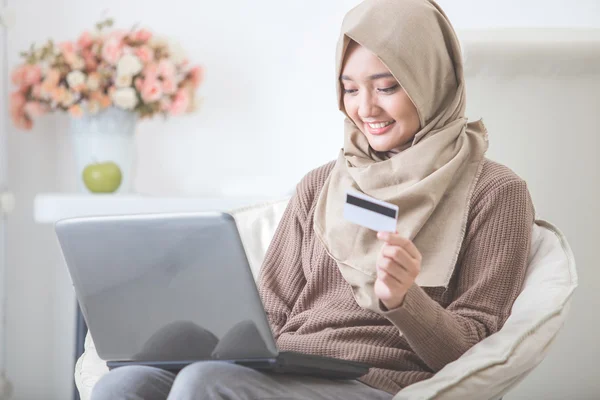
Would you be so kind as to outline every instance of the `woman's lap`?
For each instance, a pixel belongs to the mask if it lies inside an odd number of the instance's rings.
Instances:
[[[95,386],[92,395],[92,400],[118,399],[145,400],[193,400],[197,399],[208,400],[250,400],[267,399],[271,400],[340,399],[384,399],[388,400],[392,398],[391,394],[375,389],[354,380],[341,380],[337,381],[308,377],[263,373],[241,366],[220,362],[199,362],[186,367],[177,375],[156,368],[139,366],[120,367],[109,372]]]

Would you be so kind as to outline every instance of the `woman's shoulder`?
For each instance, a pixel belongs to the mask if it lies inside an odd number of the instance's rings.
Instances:
[[[297,185],[295,194],[305,210],[308,211],[316,200],[328,177],[335,166],[336,160],[333,160],[310,171],[303,177]]]
[[[509,167],[498,162],[485,158],[483,162],[482,169],[478,180],[475,186],[472,197],[472,207],[488,198],[491,194],[497,193],[503,189],[507,191],[516,192],[525,192],[529,196],[527,184],[525,180]]]

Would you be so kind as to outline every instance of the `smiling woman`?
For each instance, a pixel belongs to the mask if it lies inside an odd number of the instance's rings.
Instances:
[[[367,138],[371,147],[378,152],[385,152],[396,153],[406,148],[420,127],[419,115],[417,109],[407,93],[379,58],[366,48],[353,41],[348,46],[341,78],[343,89],[343,102],[346,112],[355,124]]]
[[[344,114],[343,145],[335,160],[312,171],[299,182],[265,254],[259,281],[260,296],[278,349],[369,364],[369,372],[354,381],[260,373],[243,367],[209,363],[192,363],[176,375],[153,368],[121,367],[106,374],[94,388],[92,400],[130,398],[160,399],[229,398],[391,399],[401,389],[429,378],[504,325],[525,278],[535,211],[525,182],[506,167],[486,159],[487,133],[482,121],[469,121],[465,115],[466,100],[461,49],[449,19],[434,0],[365,0],[345,16],[337,46],[336,63],[338,107]],[[399,207],[395,231],[383,235],[342,218],[346,190],[350,189]]]

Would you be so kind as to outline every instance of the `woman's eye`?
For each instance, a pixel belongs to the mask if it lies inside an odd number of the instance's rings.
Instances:
[[[351,94],[356,92],[358,90],[354,89],[345,89],[342,91],[346,94]]]
[[[384,93],[391,93],[395,91],[395,90],[399,88],[399,84],[397,84],[391,87],[379,89],[377,90]]]

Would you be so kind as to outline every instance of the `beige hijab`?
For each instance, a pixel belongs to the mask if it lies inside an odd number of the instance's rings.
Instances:
[[[342,217],[345,191],[350,188],[399,206],[397,232],[413,241],[423,256],[421,270],[416,282],[419,286],[440,286],[447,287],[456,263],[466,228],[469,201],[480,172],[488,145],[485,127],[481,121],[468,123],[465,115],[465,90],[460,45],[453,29],[445,14],[433,0],[366,0],[348,13],[344,19],[336,55],[339,109],[345,113],[339,79],[345,52],[350,39],[364,46],[380,58],[407,93],[418,110],[421,127],[410,144],[399,151],[384,154],[374,151],[363,134],[349,118],[345,119],[344,145],[317,201],[314,219],[315,232],[329,254],[336,262],[344,278],[352,287],[355,299],[360,306],[378,312],[379,308],[373,287],[376,276],[376,261],[383,243],[376,238],[376,232],[348,222]]]

